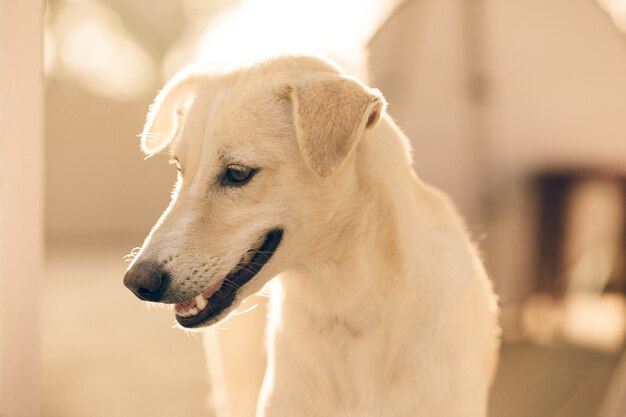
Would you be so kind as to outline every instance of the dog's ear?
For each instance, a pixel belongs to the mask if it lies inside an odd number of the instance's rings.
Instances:
[[[377,90],[368,87],[348,76],[324,74],[323,76],[290,84],[282,93],[288,95],[292,103],[298,144],[304,159],[308,166],[324,178],[336,172],[354,149],[364,131],[376,125],[386,104],[382,94]]]
[[[200,74],[192,69],[184,69],[174,76],[158,94],[149,110],[144,128],[141,135],[141,148],[144,153],[151,155],[160,152],[168,146],[180,135],[185,116],[195,91]]]

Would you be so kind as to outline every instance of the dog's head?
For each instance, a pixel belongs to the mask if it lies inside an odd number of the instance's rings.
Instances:
[[[259,290],[267,281],[285,269],[323,257],[327,244],[323,239],[338,213],[338,207],[354,186],[355,149],[365,131],[376,125],[385,104],[380,93],[343,74],[337,67],[321,59],[309,57],[285,57],[234,72],[218,74],[188,69],[174,77],[159,94],[151,108],[141,138],[141,149],[148,155],[167,150],[178,169],[178,178],[170,205],[156,224],[126,273],[124,283],[141,299],[173,304],[178,324],[188,328],[208,325],[222,318],[248,296]]]

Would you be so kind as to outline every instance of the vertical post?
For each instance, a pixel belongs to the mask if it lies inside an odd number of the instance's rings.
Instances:
[[[42,32],[44,2],[40,0],[0,0],[0,413],[2,417],[36,417],[40,415],[40,366],[38,304],[38,291],[43,252],[43,96],[42,70],[43,52]]]
[[[473,153],[471,156],[474,160],[477,177],[481,184],[479,213],[483,224],[492,216],[494,202],[492,194],[495,187],[499,186],[494,179],[493,171],[494,167],[493,146],[488,118],[489,94],[489,76],[487,68],[487,46],[485,40],[486,22],[486,5],[484,0],[461,0],[462,28],[464,43],[465,76],[467,88],[467,94],[469,106],[468,135],[471,141]]]

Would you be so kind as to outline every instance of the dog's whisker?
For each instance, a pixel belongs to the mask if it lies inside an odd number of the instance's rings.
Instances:
[[[242,270],[252,274],[253,274],[257,273],[253,270],[249,269],[244,266],[239,266],[240,270]]]
[[[228,278],[225,278],[224,282],[227,283],[228,283],[235,286],[235,287],[240,288],[240,285],[236,284],[235,282]]]
[[[240,288],[241,287],[231,282],[224,281],[222,285],[232,288],[236,290],[239,290]]]
[[[236,311],[232,313],[233,318],[234,317],[237,317],[248,313],[254,310],[258,307],[258,304],[255,304],[240,312]]]
[[[259,266],[261,266],[265,264],[265,262],[251,262],[253,261],[246,263],[246,265]]]
[[[190,337],[196,340],[198,340],[199,339],[198,332],[192,331],[188,331],[191,329],[186,329],[185,333],[187,334],[187,337]]]
[[[256,249],[249,249],[248,252],[249,253],[259,254],[265,256],[265,257],[269,257],[270,254],[269,254],[265,251],[260,250]]]
[[[123,256],[123,260],[127,262],[132,262],[136,257],[140,251],[141,249],[141,247],[135,247],[126,255]]]

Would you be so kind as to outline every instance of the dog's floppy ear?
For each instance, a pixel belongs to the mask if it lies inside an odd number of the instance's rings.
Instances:
[[[308,166],[324,178],[336,172],[354,149],[364,130],[375,126],[386,104],[380,92],[362,84],[355,79],[347,76],[331,74],[325,74],[321,76],[292,83],[288,86],[286,91],[292,103],[298,144],[304,159]]]
[[[151,155],[161,151],[171,144],[173,140],[179,136],[184,118],[190,102],[193,97],[200,74],[192,69],[184,69],[174,76],[159,93],[150,107],[145,125],[141,135],[141,148],[144,153]]]

